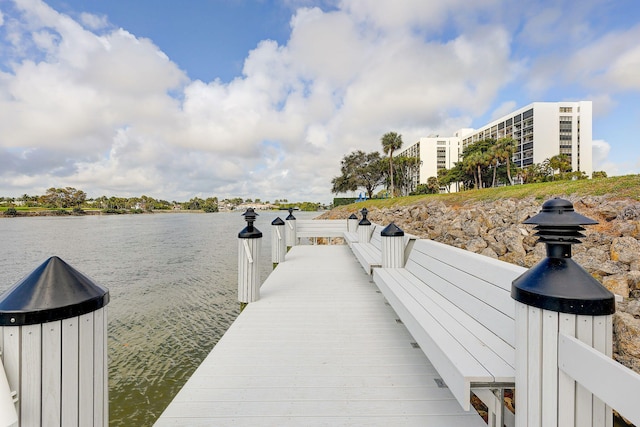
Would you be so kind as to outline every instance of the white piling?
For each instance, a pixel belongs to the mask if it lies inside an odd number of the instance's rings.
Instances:
[[[357,232],[358,223],[358,219],[356,215],[355,214],[351,214],[348,219],[347,226],[347,228],[348,232],[353,233]]]
[[[272,257],[272,261],[274,268],[278,264],[285,261],[286,252],[285,229],[285,222],[278,216],[272,223],[271,249]]]
[[[382,268],[400,268],[404,267],[405,251],[404,232],[392,222],[381,232],[381,238]]]
[[[108,427],[107,308],[109,294],[107,289],[95,283],[57,257],[52,257],[4,294],[0,300],[0,326],[2,336],[4,365],[10,389],[16,392],[17,402],[18,426],[38,426],[43,425]]]

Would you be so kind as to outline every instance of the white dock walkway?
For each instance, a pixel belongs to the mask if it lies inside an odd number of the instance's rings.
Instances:
[[[438,388],[436,381],[439,376],[421,350],[412,346],[412,338],[362,269],[346,245],[329,246],[295,246],[287,255],[286,260],[273,271],[261,288],[261,300],[248,305],[162,415],[154,426],[415,426],[487,426],[475,411],[464,412],[447,388]]]

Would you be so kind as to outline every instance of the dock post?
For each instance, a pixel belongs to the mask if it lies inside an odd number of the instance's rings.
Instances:
[[[273,269],[280,263],[285,261],[286,252],[285,231],[285,223],[279,216],[271,222],[272,228],[271,246],[272,258]]]
[[[361,211],[362,215],[362,219],[358,222],[358,241],[361,243],[366,243],[370,242],[371,234],[371,222],[367,219],[368,211],[365,207]]]
[[[381,239],[382,243],[381,247],[382,259],[382,268],[403,268],[404,266],[405,253],[404,236],[404,231],[402,230],[392,222],[385,228],[381,231]]]
[[[612,315],[615,311],[614,295],[603,286],[571,258],[571,245],[580,243],[582,225],[590,225],[598,223],[575,212],[570,201],[560,199],[552,199],[543,204],[541,212],[523,223],[535,224],[539,241],[546,244],[547,257],[512,282],[511,297],[516,300],[515,326],[516,336],[516,426],[547,427],[612,426],[612,412],[610,408],[566,374],[562,368],[577,361],[567,359],[562,353],[563,343],[574,338],[610,357],[612,353]]]
[[[246,212],[242,214],[245,218],[247,225],[238,235],[239,240],[238,261],[238,299],[241,304],[241,310],[249,303],[257,301],[260,297],[259,288],[260,290],[259,273],[260,248],[262,237],[262,233],[253,224],[258,215],[253,208],[247,208]]]
[[[285,231],[286,238],[286,242],[287,250],[291,249],[291,247],[295,246],[297,242],[297,230],[296,219],[293,215],[293,208],[288,208],[289,214],[286,218],[286,233]]]
[[[357,231],[358,224],[358,220],[357,216],[353,213],[349,216],[347,223],[347,228],[348,232],[353,233]]]
[[[55,256],[48,259],[31,273],[4,293],[0,298],[0,338],[3,342],[3,360],[10,389],[16,393],[17,400],[16,409],[19,426],[41,425],[42,420],[50,421],[52,425],[108,427],[107,312],[106,306],[109,301],[109,291]]]

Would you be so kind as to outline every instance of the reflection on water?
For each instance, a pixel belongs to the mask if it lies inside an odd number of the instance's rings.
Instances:
[[[0,293],[11,286],[51,256],[56,255],[97,282],[109,288],[111,299],[109,306],[109,360],[110,426],[147,426],[154,422],[239,313],[237,298],[237,234],[246,224],[238,212],[211,214],[170,214],[72,217],[0,218],[0,233],[3,243],[0,247]],[[271,270],[270,239],[270,223],[277,216],[286,217],[286,212],[260,212],[256,225],[263,233],[261,276],[263,281]],[[296,213],[297,218],[310,218],[316,214]]]

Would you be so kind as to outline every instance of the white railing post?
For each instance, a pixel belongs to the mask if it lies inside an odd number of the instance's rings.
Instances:
[[[404,232],[392,222],[386,228],[382,230],[381,235],[382,247],[381,245],[382,263],[382,268],[400,268],[404,267],[405,252],[404,237]]]
[[[371,222],[367,218],[368,210],[364,207],[361,211],[362,215],[362,219],[358,222],[358,241],[361,243],[366,243],[370,242],[371,232]]]
[[[358,219],[356,215],[352,213],[349,217],[347,221],[347,231],[351,233],[355,233],[357,231],[358,223]]]
[[[292,215],[293,209],[289,207],[289,214],[286,218],[286,228],[285,226],[286,244],[287,248],[289,249],[297,244],[297,229],[296,218]]]
[[[511,295],[516,301],[516,427],[598,427],[613,426],[612,411],[598,398],[559,369],[558,342],[560,333],[574,337],[608,356],[612,353],[612,315],[615,310],[614,295],[571,259],[571,245],[580,242],[582,226],[598,223],[577,213],[569,201],[561,199],[554,199],[544,203],[541,212],[528,220],[524,224],[536,224],[537,236],[547,247],[547,257],[513,281]]]
[[[248,303],[260,300],[259,262],[260,256],[260,248],[262,237],[262,233],[253,224],[257,216],[253,208],[249,208],[242,214],[247,222],[247,226],[238,234],[239,241],[238,258],[238,299],[241,304],[241,308],[244,308]]]
[[[286,252],[285,231],[285,223],[279,216],[271,223],[272,227],[271,246],[273,269],[280,263],[285,261]]]
[[[16,392],[18,425],[23,426],[40,425],[44,419],[54,425],[108,427],[107,306],[109,299],[109,292],[57,257],[51,257],[30,274],[0,296],[0,326],[3,344],[3,360],[10,389]]]

